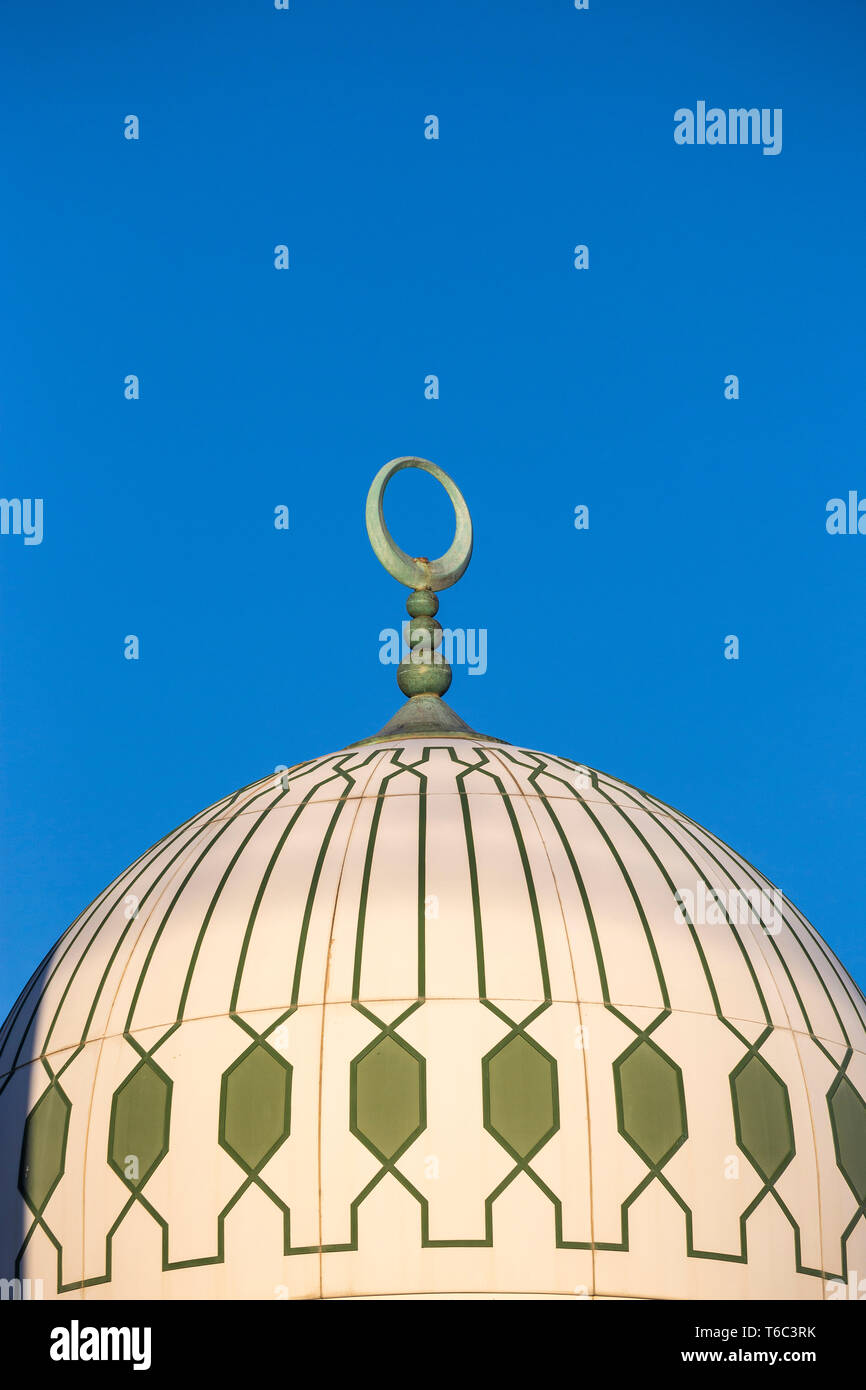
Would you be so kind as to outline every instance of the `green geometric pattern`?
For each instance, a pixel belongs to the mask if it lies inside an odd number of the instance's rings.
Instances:
[[[662,1169],[688,1138],[688,1120],[682,1070],[651,1036],[667,1019],[681,1008],[681,981],[675,992],[669,974],[670,939],[661,931],[670,925],[660,919],[658,884],[666,883],[673,907],[677,885],[671,876],[685,865],[712,898],[707,864],[712,861],[715,881],[747,886],[760,881],[733,852],[684,817],[629,786],[594,773],[576,789],[573,764],[525,750],[473,746],[470,742],[435,751],[435,757],[449,756],[456,765],[454,786],[459,802],[463,842],[457,849],[468,876],[472,917],[467,940],[474,953],[478,995],[470,982],[468,993],[504,1027],[506,1035],[482,1058],[478,1090],[479,1120],[517,1164],[484,1199],[485,1235],[457,1230],[432,1239],[428,1207],[432,1190],[416,1177],[417,1187],[396,1163],[426,1127],[426,1062],[396,1031],[426,1005],[429,962],[426,941],[437,925],[425,919],[426,894],[437,891],[436,882],[427,883],[425,859],[428,811],[426,762],[434,750],[416,744],[402,748],[345,753],[289,773],[284,781],[257,785],[251,792],[238,793],[157,845],[151,855],[160,870],[140,891],[135,876],[124,878],[111,902],[109,893],[91,915],[104,911],[103,922],[87,932],[72,957],[72,979],[95,941],[99,943],[93,953],[103,973],[77,1047],[66,1049],[49,1042],[62,1010],[62,1000],[39,1044],[50,1083],[25,1123],[18,1186],[35,1216],[18,1258],[38,1226],[46,1233],[58,1252],[58,1291],[111,1281],[111,1241],[128,1213],[136,1205],[143,1207],[162,1230],[164,1270],[225,1260],[224,1221],[248,1187],[255,1184],[282,1213],[286,1255],[358,1249],[358,1211],[379,1182],[390,1175],[415,1199],[420,1212],[421,1247],[493,1246],[495,1205],[509,1184],[522,1173],[528,1176],[548,1199],[553,1211],[556,1249],[628,1251],[630,1210],[650,1183],[658,1183],[681,1209],[684,1226],[684,1251],[690,1258],[748,1263],[747,1224],[759,1201],[775,1202],[791,1225],[797,1272],[820,1278],[836,1278],[834,1271],[808,1268],[802,1262],[799,1224],[773,1185],[795,1157],[795,1137],[788,1088],[759,1053],[777,1025],[765,992],[767,978],[785,979],[791,997],[790,1016],[799,1010],[802,1045],[817,1049],[838,1074],[826,1095],[838,1166],[860,1205],[840,1243],[842,1274],[847,1270],[846,1240],[866,1204],[866,1106],[845,1073],[855,1047],[862,1047],[851,1021],[862,1016],[861,1002],[842,977],[835,959],[795,913],[786,909],[784,937],[760,936],[760,948],[719,899],[712,939],[703,921],[692,923],[683,912],[677,918],[680,948],[688,956],[695,975],[706,983],[706,998],[702,1006],[743,1050],[742,1059],[729,1076],[732,1116],[736,1142],[765,1183],[740,1216],[740,1248],[696,1249],[692,1210]],[[292,1243],[289,1211],[281,1197],[264,1183],[259,1173],[290,1134],[293,1067],[269,1043],[298,1008],[309,1003],[310,941],[317,941],[315,915],[322,910],[316,889],[330,871],[329,855],[346,853],[340,838],[343,826],[357,805],[356,793],[369,776],[375,789],[364,804],[371,809],[368,820],[359,817],[357,834],[368,837],[354,940],[355,961],[351,989],[345,996],[375,1030],[376,1036],[350,1064],[348,1129],[383,1165],[351,1202],[351,1225],[342,1244],[302,1246]],[[214,1115],[214,1129],[201,1140],[210,1143],[216,1130],[220,1144],[247,1175],[218,1216],[215,1247],[194,1252],[197,1257],[171,1262],[168,1219],[152,1207],[141,1190],[168,1152],[172,1083],[152,1056],[172,1040],[183,1047],[178,1031],[192,1021],[188,1004],[199,959],[208,959],[206,938],[222,892],[241,856],[258,852],[246,847],[264,824],[264,839],[277,818],[266,819],[301,776],[307,778],[300,801],[280,809],[279,836],[241,933],[234,978],[226,985],[227,1015],[252,1038],[252,1044],[221,1076],[219,1116]],[[540,907],[535,863],[547,874],[555,867],[556,888],[564,887],[571,903],[581,902],[577,913],[569,906],[568,929],[585,932],[586,958],[582,960],[579,999],[602,1005],[610,1021],[632,1032],[631,1044],[616,1058],[607,1077],[616,1106],[618,1131],[649,1168],[620,1203],[621,1229],[578,1229],[573,1233],[583,1239],[566,1239],[563,1229],[563,1204],[559,1195],[527,1165],[560,1128],[560,1105],[568,1104],[573,1122],[575,1104],[583,1107],[584,1090],[569,1068],[569,1093],[560,1095],[557,1062],[525,1030],[561,1001],[551,988],[546,951],[562,920],[555,921],[548,878]],[[128,1201],[107,1234],[105,1272],[63,1284],[61,1244],[49,1230],[42,1212],[63,1175],[71,1107],[58,1079],[92,1039],[99,1004],[112,986],[114,954],[102,948],[118,921],[126,895],[134,888],[141,893],[139,922],[128,918],[117,939],[117,951],[127,932],[139,933],[145,912],[154,911],[153,924],[122,1030],[127,1042],[139,1052],[140,1062],[113,1095],[107,1160],[131,1190]],[[383,1019],[374,1014],[377,996],[368,986],[364,932],[376,929],[382,865],[376,838],[390,778],[401,778],[399,795],[407,812],[418,817],[417,860],[417,922],[414,904],[409,900],[406,924],[407,949],[417,949],[417,991],[410,986],[401,1017]],[[307,828],[307,806],[313,799],[332,808],[324,835],[318,825],[311,839],[318,851],[294,961],[289,964],[280,1017],[274,1019],[268,999],[268,1025],[261,1035],[246,1021],[256,1015],[239,1002],[247,989],[244,974],[248,957],[254,959],[256,919],[272,872],[287,841],[294,848],[293,827],[301,821],[297,837],[303,846]],[[504,814],[496,847],[512,869],[519,861],[525,880],[527,918],[536,933],[539,989],[535,981],[524,997],[500,999],[490,958],[496,951],[496,912],[487,912],[485,876],[490,874],[490,843],[484,846],[485,868],[480,872],[476,853],[473,792],[496,793]],[[635,1005],[646,1008],[649,1000],[630,996],[610,983],[612,949],[605,934],[607,905],[597,923],[593,914],[598,864],[590,861],[589,887],[584,880],[583,838],[563,814],[564,805],[572,813],[576,803],[594,842],[591,853],[605,856],[620,892],[634,902],[634,946],[648,953],[656,978],[647,996],[657,992],[656,1014],[639,1027],[629,1015]],[[184,892],[194,893],[201,863],[201,879],[208,894],[183,982],[179,984],[176,1015],[170,1007],[162,1031],[147,1016],[146,975],[161,968],[160,939],[171,941],[174,907]],[[713,949],[720,933],[724,933],[737,967],[751,981],[753,1014],[740,1016],[726,1004],[718,975],[714,980]],[[37,977],[37,991],[28,1003],[29,986],[0,1041],[5,1070],[0,1073],[0,1093],[17,1069],[27,1033],[27,1008],[34,1018],[52,975]],[[798,988],[803,970],[811,970],[810,986],[821,993],[848,1048],[843,1062],[823,1044],[830,1039],[822,1018],[810,1019]],[[534,819],[558,858],[545,860],[529,838]],[[219,852],[229,861],[221,877],[213,875],[211,851],[227,833]],[[82,918],[84,926],[77,926],[55,957],[60,962],[90,918]],[[311,1054],[303,1062],[318,1073],[321,1057]],[[651,908],[643,886],[652,879],[656,885]],[[61,1056],[57,1078],[49,1069],[49,1057]],[[405,795],[406,781],[416,778],[417,796]],[[757,1021],[764,1015],[760,1037],[743,1020]],[[787,955],[779,943],[793,938],[797,950]],[[228,847],[235,832],[244,831],[229,858]],[[629,854],[635,853],[643,878],[635,874]],[[137,958],[130,957],[130,977],[134,978]],[[138,1039],[147,1035],[149,1051],[145,1053]],[[346,948],[346,938],[336,938],[337,951]],[[25,1027],[15,1025],[19,1007]],[[839,1004],[839,987],[850,1003]],[[520,795],[513,790],[514,779],[521,783]],[[506,1006],[520,1015],[514,1019],[504,1010]],[[57,1033],[65,1038],[66,1019]],[[592,1050],[588,1045],[589,1068],[593,1067]],[[597,993],[587,993],[587,981]],[[550,1014],[540,1027],[551,1024]]]
[[[483,1059],[484,1109],[484,1127],[518,1160],[527,1161],[549,1140],[559,1127],[556,1062],[551,1056],[524,1035],[517,1034],[503,1041]]]
[[[113,1169],[131,1189],[138,1190],[144,1185],[168,1152],[172,1082],[151,1059],[144,1059],[126,1078],[113,1097],[108,1149],[108,1159]]]
[[[18,1187],[34,1213],[39,1213],[47,1202],[63,1173],[71,1107],[69,1099],[55,1081],[41,1096],[25,1123],[19,1172]]]
[[[273,1049],[257,1041],[227,1069],[222,1078],[219,1141],[222,1146],[248,1173],[255,1172],[267,1162],[290,1134],[292,1068],[290,1064]]]
[[[688,1136],[682,1070],[649,1039],[639,1038],[614,1063],[614,1077],[619,1131],[646,1162],[655,1167],[662,1167]]]
[[[866,1201],[866,1105],[846,1075],[840,1074],[827,1096],[838,1166],[861,1205]]]
[[[399,1038],[389,1035],[375,1039],[351,1064],[350,1129],[384,1162],[393,1162],[423,1130],[426,1124],[424,1059]]]
[[[787,1087],[760,1055],[753,1054],[742,1061],[730,1076],[737,1142],[766,1183],[774,1183],[794,1157],[795,1145],[792,1119]]]

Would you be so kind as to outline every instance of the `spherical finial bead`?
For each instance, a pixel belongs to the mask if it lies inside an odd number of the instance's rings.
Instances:
[[[416,695],[432,695],[443,696],[451,685],[452,673],[450,666],[445,662],[435,664],[417,663],[407,660],[398,667],[397,680],[399,688],[407,698]]]
[[[413,615],[408,625],[408,641],[411,651],[398,667],[397,678],[399,687],[405,695],[443,695],[451,685],[452,674],[450,666],[441,652],[442,627],[429,611],[431,604],[424,599],[432,599],[435,611],[439,603],[430,591],[415,591],[407,602],[407,607]],[[426,611],[416,616],[418,608]]]
[[[428,589],[420,589],[412,592],[408,597],[406,603],[407,610],[411,617],[433,617],[439,609],[439,601],[435,593]]]

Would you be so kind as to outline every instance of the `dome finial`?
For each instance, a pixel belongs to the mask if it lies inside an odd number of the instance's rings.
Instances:
[[[366,526],[374,553],[391,575],[412,590],[406,605],[410,618],[408,629],[409,653],[400,664],[397,677],[399,688],[408,697],[444,695],[451,683],[452,671],[441,650],[442,629],[435,617],[439,604],[434,591],[452,586],[464,573],[472,553],[472,523],[465,499],[451,478],[432,461],[406,455],[390,461],[377,474],[369,490],[366,506]],[[394,475],[405,468],[417,468],[429,473],[441,483],[453,504],[456,522],[454,540],[445,555],[432,562],[424,556],[411,557],[395,543],[384,520],[383,499],[387,484]]]
[[[452,670],[441,650],[442,628],[435,616],[439,606],[436,592],[455,584],[464,573],[472,554],[473,538],[472,524],[466,501],[456,484],[437,464],[422,458],[404,455],[389,462],[375,475],[366,500],[366,525],[372,549],[387,572],[412,591],[407,599],[409,655],[398,666],[397,681],[408,701],[377,736],[364,742],[416,734],[447,734],[478,737],[441,698],[451,684]],[[383,506],[384,489],[395,473],[407,468],[417,468],[432,475],[442,484],[454,507],[456,521],[454,539],[446,554],[433,561],[424,556],[411,557],[397,545],[385,524]]]

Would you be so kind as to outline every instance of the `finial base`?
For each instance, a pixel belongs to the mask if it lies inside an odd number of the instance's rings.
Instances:
[[[423,737],[438,738],[466,738],[498,743],[505,741],[481,734],[469,727],[452,708],[436,695],[420,694],[409,698],[378,733],[358,741],[350,746],[356,746],[405,738]]]

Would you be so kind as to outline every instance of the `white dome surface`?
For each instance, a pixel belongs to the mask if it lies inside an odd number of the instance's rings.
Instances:
[[[69,927],[23,991],[0,1035],[4,1269],[42,1282],[46,1298],[598,1297],[818,1299],[866,1263],[866,1013],[860,992],[816,930],[747,862],[687,817],[625,783],[559,758],[479,738],[409,738],[347,749],[258,782],[209,808],[151,848]]]

